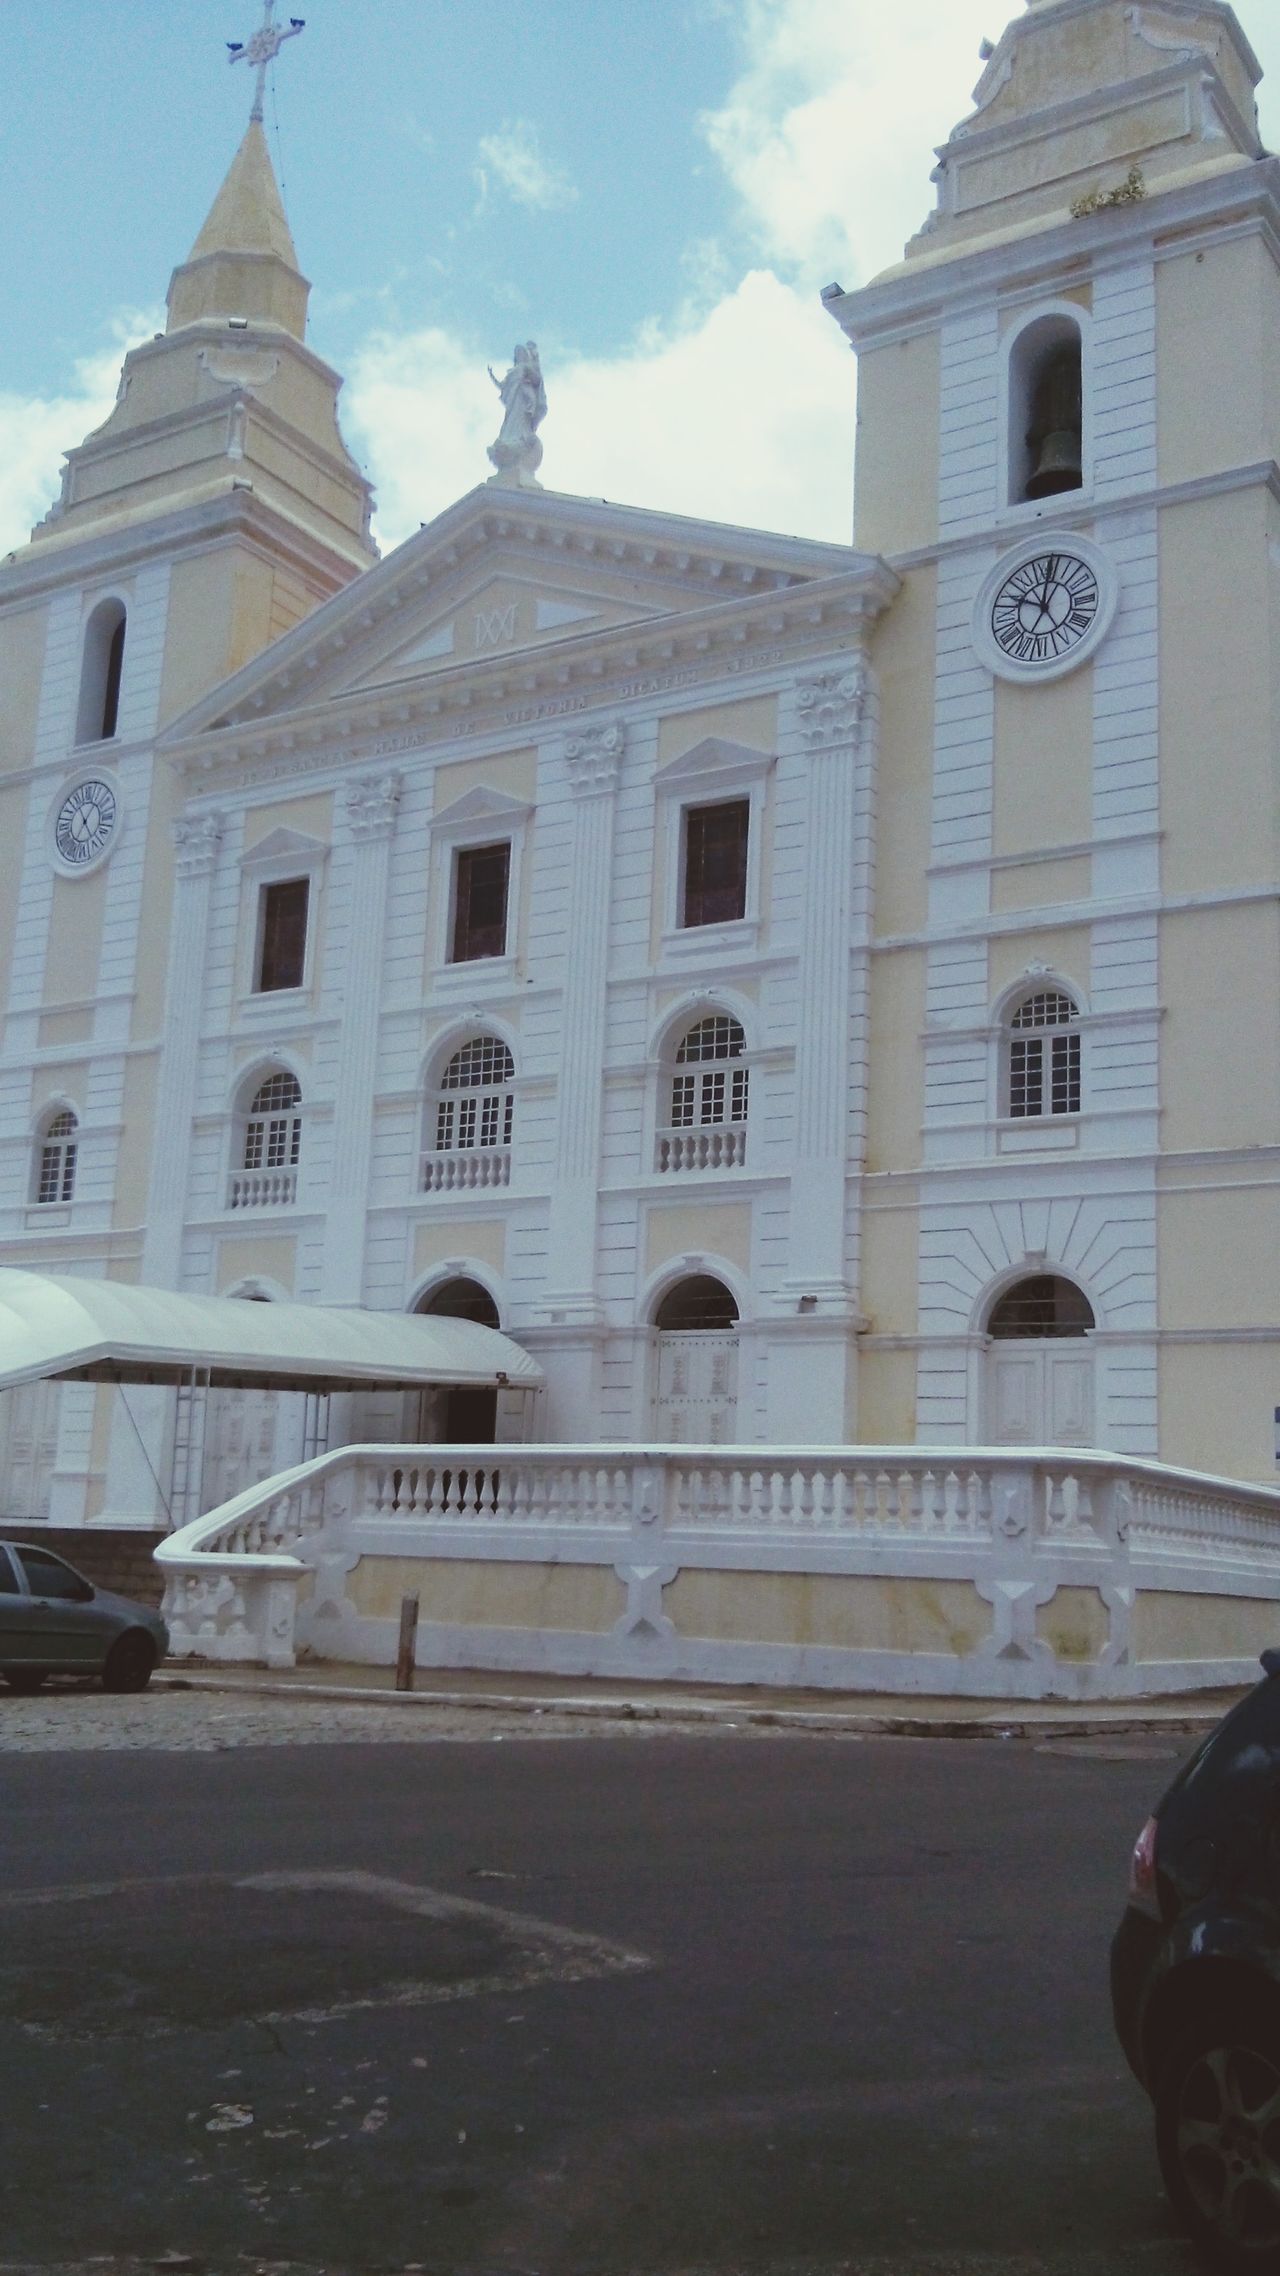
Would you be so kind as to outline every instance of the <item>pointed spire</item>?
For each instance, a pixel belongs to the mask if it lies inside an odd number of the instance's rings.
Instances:
[[[189,263],[209,254],[225,252],[272,253],[296,269],[297,257],[271,161],[262,123],[251,120],[213,205],[192,247]]]
[[[198,321],[240,318],[281,328],[303,339],[309,287],[299,272],[296,253],[260,120],[252,119],[186,262],[174,271],[169,293],[169,332]]]

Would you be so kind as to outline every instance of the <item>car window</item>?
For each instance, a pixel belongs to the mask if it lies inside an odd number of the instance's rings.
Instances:
[[[20,1581],[11,1566],[7,1550],[0,1545],[0,1595],[21,1594]]]
[[[29,1587],[33,1594],[47,1598],[85,1599],[89,1585],[73,1569],[49,1553],[27,1548],[15,1552],[24,1569]]]

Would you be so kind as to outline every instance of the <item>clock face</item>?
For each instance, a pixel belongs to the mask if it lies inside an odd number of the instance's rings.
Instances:
[[[1000,584],[990,605],[990,631],[998,647],[1011,662],[1032,669],[1059,664],[1088,639],[1097,624],[1102,603],[1098,577],[1087,561],[1070,552],[1044,551],[1022,561]]]
[[[119,812],[116,794],[110,784],[97,777],[89,777],[81,780],[67,793],[57,811],[53,828],[54,843],[59,860],[68,870],[82,871],[93,865],[107,853],[115,834]]]

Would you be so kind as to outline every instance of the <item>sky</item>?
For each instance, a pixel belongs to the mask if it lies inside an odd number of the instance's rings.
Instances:
[[[896,258],[931,209],[933,148],[969,110],[983,36],[997,38],[1018,0],[523,0],[293,0],[307,23],[271,71],[264,122],[303,269],[312,281],[310,344],[346,376],[340,412],[349,448],[377,489],[376,534],[391,547],[491,472],[484,454],[502,416],[485,367],[504,370],[516,339],[538,339],[549,398],[541,478],[548,487],[847,543],[852,523],[853,360],[817,295],[833,279],[850,289]],[[189,250],[242,134],[253,90],[247,68],[229,65],[226,42],[246,39],[262,20],[257,0],[0,0],[5,49],[1,148],[10,225],[0,236],[0,553],[20,543],[56,493],[62,455],[108,414],[126,345],[162,327],[168,274]],[[1275,0],[1238,0],[1241,19],[1271,77],[1262,91],[1264,139],[1280,146],[1280,11]]]

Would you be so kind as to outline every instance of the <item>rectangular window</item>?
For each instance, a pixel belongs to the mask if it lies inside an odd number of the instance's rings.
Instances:
[[[454,913],[451,962],[463,962],[506,954],[508,892],[511,848],[509,842],[498,844],[460,850],[456,857]]]
[[[41,1204],[71,1201],[74,1189],[77,1146],[53,1143],[42,1147],[37,1201]]]
[[[1014,1038],[1010,1052],[1010,1090],[1009,1111],[1011,1118],[1038,1117],[1043,1112],[1041,1090],[1042,1080],[1043,1044],[1041,1038],[1021,1039]]]
[[[685,927],[731,922],[744,918],[746,911],[750,800],[738,799],[713,805],[690,807],[685,812],[682,922]]]
[[[1081,1039],[1078,1032],[1052,1038],[1051,1083],[1051,1111],[1054,1115],[1079,1113],[1081,1105]]]
[[[309,894],[309,879],[303,878],[265,885],[261,898],[261,931],[257,988],[261,993],[301,987],[304,978]]]

